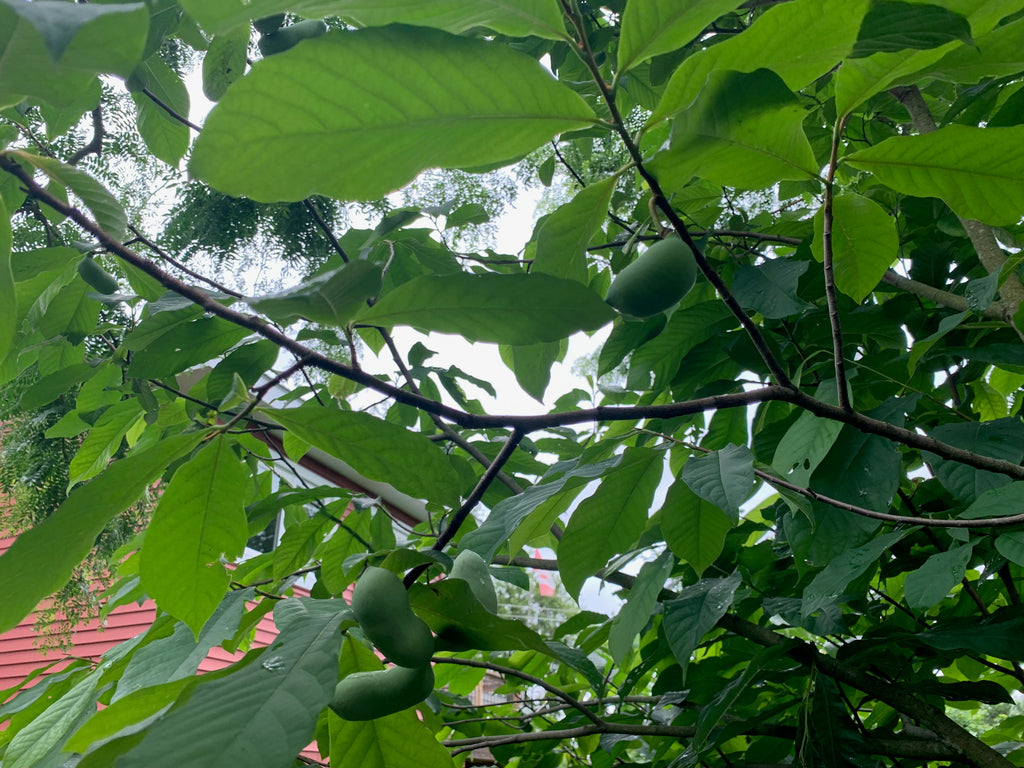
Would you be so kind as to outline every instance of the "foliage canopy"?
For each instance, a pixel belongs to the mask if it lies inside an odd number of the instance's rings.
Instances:
[[[989,718],[1024,691],[1024,513],[1022,213],[1024,206],[1024,0],[693,0],[507,0],[503,2],[304,0],[148,0],[136,3],[0,0],[0,381],[18,396],[12,412],[74,446],[64,495],[0,559],[0,631],[68,582],[100,536],[158,480],[163,490],[148,528],[123,549],[107,607],[149,595],[163,612],[152,629],[94,666],[81,661],[0,705],[0,766],[287,766],[314,739],[329,766],[446,766],[484,748],[499,764],[521,766],[908,766],[950,761],[989,768],[1024,765],[1024,716]],[[344,721],[326,706],[340,677],[381,668],[342,597],[367,564],[403,574],[412,607],[437,636],[435,692],[418,708],[367,721]],[[390,213],[373,230],[340,226],[347,203],[374,204],[432,167],[478,174],[526,158],[536,180],[574,179],[579,192],[539,222],[523,255],[458,252],[456,231],[490,221],[492,208],[452,198]],[[521,388],[540,403],[570,335],[610,327],[592,384],[529,416],[487,412],[466,387],[490,388],[486,371],[433,366],[425,344],[402,356],[391,331],[404,326],[497,345]],[[524,567],[555,569],[572,598],[593,575],[623,587],[624,607],[614,617],[583,610],[549,633],[490,613],[463,580],[442,578],[462,549],[482,555],[496,578],[525,585]],[[643,320],[619,315],[601,300],[612,280],[654,240],[678,236],[697,254],[698,285],[676,306]],[[245,297],[181,261],[206,236],[213,256],[274,241],[307,277],[290,289]],[[397,542],[384,503],[332,486],[288,485],[273,472],[314,448],[420,503],[421,520]],[[330,30],[261,59],[251,22],[280,12],[286,20],[328,18]],[[213,644],[247,650],[253,625],[271,610],[281,635],[222,672],[194,677],[197,662]],[[173,199],[177,211],[217,210],[213,222],[155,221],[138,189],[174,180],[184,161],[190,178]],[[464,698],[488,668],[504,675],[517,701],[474,710]],[[201,66],[204,93],[216,103],[201,127],[189,123],[188,62]],[[281,517],[281,545],[228,571],[249,538]],[[393,355],[394,377],[371,375],[358,362],[363,349]],[[117,293],[97,293],[95,275],[100,266],[117,279]],[[291,596],[296,577],[314,573],[310,597]],[[367,391],[385,399],[375,411],[352,408]],[[281,399],[281,382],[314,372]],[[983,713],[968,730],[956,710]]]

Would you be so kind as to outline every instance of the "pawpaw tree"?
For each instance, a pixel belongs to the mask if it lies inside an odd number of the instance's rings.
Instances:
[[[162,614],[150,630],[95,664],[83,660],[0,703],[2,766],[291,766],[311,743],[327,766],[823,766],[1024,765],[1023,715],[1024,433],[1019,415],[1024,372],[1021,255],[1024,206],[1024,0],[694,0],[507,0],[503,2],[304,0],[151,0],[129,3],[0,0],[0,380],[18,388],[22,413],[63,404],[44,439],[74,441],[66,493],[0,557],[0,630],[8,630],[69,581],[107,526],[148,492],[158,496],[149,525],[118,552],[107,607],[150,596]],[[562,184],[572,193],[537,224],[523,253],[459,252],[450,233],[489,221],[486,207],[442,199],[356,227],[344,223],[345,206],[373,207],[433,168],[470,175],[516,165],[525,183]],[[179,248],[163,201],[124,169],[148,168],[166,195],[217,202],[212,226],[233,244],[260,251],[272,219],[323,256],[312,264],[296,244],[281,257],[309,268],[292,287],[246,294],[220,282]],[[406,588],[410,612],[435,636],[430,668],[393,666],[360,625],[345,596],[367,567],[394,572]],[[525,584],[524,568],[555,570],[572,599],[593,576],[620,589],[620,610],[581,610],[549,633],[489,609],[489,577]],[[621,315],[603,301],[612,280],[667,237],[693,251],[697,284],[648,316]],[[433,365],[429,341],[406,352],[394,340],[409,328],[496,347],[535,410],[513,416],[476,398],[492,384],[471,356],[458,366]],[[383,497],[278,477],[312,451],[411,503],[418,515],[396,539]],[[544,404],[551,374],[575,333],[601,344],[591,385]],[[339,716],[334,688],[352,675],[381,674],[406,709]],[[228,568],[272,518],[285,526],[277,549]],[[474,707],[466,695],[488,670],[503,675],[506,701]],[[195,677],[197,661],[218,643],[247,653],[226,670]],[[190,116],[188,78],[197,79],[214,105],[204,119]],[[253,626],[271,612],[280,634],[268,647],[250,648]],[[486,570],[446,579],[459,552],[475,552]],[[385,374],[361,364],[368,354],[391,361]],[[292,590],[300,574],[312,579],[308,597]]]

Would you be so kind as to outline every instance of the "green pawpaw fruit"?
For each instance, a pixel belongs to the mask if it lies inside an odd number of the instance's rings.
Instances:
[[[106,295],[118,293],[120,287],[116,278],[105,270],[90,256],[82,257],[77,267],[79,274],[85,282],[99,293]]]
[[[417,704],[429,696],[435,685],[435,677],[430,663],[420,667],[412,668],[397,666],[382,671],[360,672],[350,674],[337,683],[330,707],[338,716],[351,721],[363,721],[375,719],[399,712]]]
[[[497,614],[497,597],[486,562],[479,554],[471,550],[463,550],[456,556],[449,578],[462,580],[466,581],[474,595],[485,608],[492,614]]]
[[[268,35],[275,32],[282,27],[286,18],[286,14],[282,13],[278,13],[254,21],[252,26],[262,35]]]
[[[623,313],[640,318],[650,317],[667,309],[682,299],[694,286],[698,270],[693,253],[687,245],[677,238],[671,237],[655,244],[620,272],[611,284],[605,300],[611,306]]]
[[[318,37],[326,33],[328,26],[321,20],[303,20],[289,26],[281,28],[269,34],[262,35],[258,43],[259,50],[264,57],[278,54],[291,48],[301,41]]]
[[[392,572],[381,568],[369,567],[358,580],[353,590],[351,604],[356,619],[369,639],[390,661],[401,666],[413,668],[427,664],[434,650],[434,640],[429,627],[412,612],[407,592],[401,580]]]

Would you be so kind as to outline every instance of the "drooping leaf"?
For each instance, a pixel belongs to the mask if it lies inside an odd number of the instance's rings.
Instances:
[[[625,605],[612,622],[609,638],[609,649],[616,663],[621,664],[630,652],[636,637],[651,620],[658,602],[659,594],[672,570],[673,559],[667,551],[654,560],[644,563],[628,596]]]
[[[583,189],[569,202],[559,208],[547,217],[541,225],[536,235],[536,251],[531,271],[587,283],[588,271],[586,249],[595,233],[607,216],[610,199],[618,178],[613,176]]]
[[[369,480],[388,483],[415,498],[427,499],[452,504],[458,499],[459,480],[451,464],[439,448],[425,437],[362,412],[343,411],[312,404],[296,409],[268,409],[267,413],[299,438],[344,461],[358,473]]]
[[[941,650],[963,649],[977,654],[1019,661],[1024,660],[1024,649],[1020,641],[1021,633],[1024,629],[1024,619],[1018,616],[1008,619],[998,619],[988,622],[971,621],[970,626],[938,627],[921,633],[915,636],[928,645]]]
[[[564,354],[565,342],[552,342],[521,346],[501,347],[500,351],[503,359],[509,364],[520,386],[532,397],[539,402],[543,402],[545,393],[551,378],[551,368]]]
[[[14,277],[11,267],[12,232],[7,211],[2,199],[0,199],[0,361],[6,358],[17,330],[17,303]]]
[[[1019,420],[1012,417],[989,422],[957,423],[941,425],[930,431],[931,436],[948,443],[993,458],[998,458],[1017,463],[1024,459],[1024,438],[1021,434]],[[931,462],[937,478],[956,499],[966,502],[972,502],[988,491],[1010,484],[1011,479],[1004,475],[977,469],[958,462],[943,460],[934,457]]]
[[[566,527],[559,548],[559,571],[564,587],[576,599],[586,578],[595,574],[615,554],[628,550],[642,533],[654,492],[662,476],[665,458],[663,452],[644,448],[627,448],[620,463],[610,472],[606,474],[594,494],[579,504]]]
[[[302,318],[323,324],[342,328],[364,304],[366,300],[373,297],[381,290],[381,272],[379,267],[367,261],[358,260],[318,275],[290,289],[245,300],[252,308],[264,313],[277,322],[286,325]]]
[[[909,606],[916,611],[924,611],[938,603],[963,579],[966,568],[970,561],[973,549],[972,545],[962,545],[931,556],[921,567],[907,574],[904,586],[904,596]]]
[[[754,489],[753,456],[746,446],[730,445],[723,449],[691,458],[683,468],[682,480],[698,496],[719,508],[734,522],[738,520],[739,508],[752,494]]]
[[[876,287],[888,268],[899,258],[899,239],[895,219],[873,200],[855,193],[840,193],[833,198],[833,225],[831,239],[836,288],[859,304]],[[815,233],[811,251],[820,262],[824,260],[824,243],[823,232],[824,212],[821,208],[814,218]]]
[[[678,480],[668,490],[661,512],[661,527],[666,543],[681,561],[689,563],[700,577],[723,551],[726,536],[734,524],[728,515],[716,506],[695,494],[685,482]]]
[[[297,614],[289,622],[276,621],[282,631],[259,658],[214,681],[197,687],[193,694],[161,716],[148,730],[142,740],[116,763],[123,768],[163,768],[185,764],[198,768],[235,764],[263,768],[287,765],[311,741],[317,718],[332,697],[338,673],[338,658],[342,636],[337,627],[349,611],[343,601],[333,605],[333,615],[323,610],[325,601],[295,598],[279,602],[274,614],[285,609]]]
[[[673,0],[635,0],[627,4],[622,20],[618,51],[618,70],[621,74],[650,58],[669,52],[686,44],[695,38],[710,24],[723,15],[735,9],[740,4],[735,0],[705,0],[693,3],[680,3]]]
[[[734,295],[745,307],[749,307],[770,319],[780,319],[801,313],[812,306],[797,296],[796,291],[800,277],[806,272],[809,266],[808,262],[777,258],[755,266],[742,266],[737,270],[732,287]]]
[[[247,476],[229,441],[223,437],[212,441],[189,461],[177,470],[161,496],[148,528],[140,562],[140,575],[144,588],[163,610],[185,622],[198,637],[199,632],[221,601],[231,579],[222,562],[232,562],[242,554],[248,534],[248,525],[242,504]]]
[[[664,605],[663,629],[676,659],[684,668],[688,665],[691,656],[708,632],[712,630],[720,618],[727,612],[733,601],[735,593],[742,580],[738,571],[725,578],[705,579],[680,591],[678,599],[667,601]]]
[[[144,322],[125,340],[129,348],[137,350],[131,360],[128,370],[130,375],[142,378],[156,378],[180,372],[196,365],[200,365],[223,353],[250,334],[249,330],[221,318],[213,316],[204,316],[190,322],[172,322],[157,329],[152,329]]]
[[[212,101],[217,102],[232,84],[244,75],[247,64],[246,59],[249,40],[249,31],[247,27],[240,27],[233,31],[214,37],[203,61],[203,91],[205,96]]]
[[[131,94],[138,111],[137,123],[140,135],[152,154],[175,168],[188,149],[190,141],[190,129],[179,118],[189,118],[190,99],[185,84],[174,70],[156,54],[139,66],[146,83],[146,90],[158,99],[163,106],[146,93],[140,92]],[[177,116],[171,115],[168,110],[172,110]]]
[[[139,421],[143,414],[142,408],[136,399],[126,399],[112,406],[101,415],[82,442],[69,467],[69,487],[94,477],[104,470],[113,456],[121,446],[122,440],[135,423]]]
[[[748,189],[757,189],[769,186],[781,179],[804,179],[817,177],[819,168],[802,126],[806,111],[776,72],[759,68],[753,72],[717,71],[710,74],[705,86],[692,104],[674,119],[669,148],[651,159],[649,166],[661,183],[671,189],[682,187],[694,177],[725,185]]]
[[[844,161],[856,168],[872,173],[877,180],[904,194],[943,199],[958,215],[995,225],[1004,225],[1018,222],[1024,198],[1024,127],[980,128],[958,125],[948,125],[930,133],[912,136],[897,136],[847,156]]]
[[[1024,70],[1024,56],[1018,43],[1024,33],[1024,20],[1018,20],[998,27],[979,38],[974,45],[964,45],[953,49],[933,65],[925,69],[928,76],[959,83],[975,83],[989,77],[1008,76]]]
[[[579,96],[550,77],[537,61],[503,46],[422,28],[397,26],[328,34],[256,63],[249,75],[233,86],[209,115],[189,162],[191,173],[223,192],[266,202],[303,199],[316,192],[347,200],[379,198],[411,180],[420,170],[433,167],[477,167],[513,161],[559,132],[586,127],[593,119],[593,112]],[[273,111],[263,109],[267,92],[280,94]],[[367,89],[364,83],[388,79],[388,88]]]
[[[681,362],[692,349],[702,342],[715,337],[736,326],[736,319],[720,301],[709,301],[676,311],[659,334],[639,347],[631,356],[627,384],[631,388],[648,389],[660,389],[669,385],[679,370]]]
[[[115,462],[91,482],[74,489],[59,509],[36,526],[21,534],[6,553],[0,557],[0,581],[11,590],[0,606],[0,632],[15,626],[45,597],[59,589],[70,577],[74,568],[89,552],[97,536],[109,520],[132,504],[172,461],[189,452],[202,438],[202,432],[167,437],[152,447]],[[42,561],[48,565],[44,570],[37,567]]]
[[[399,0],[255,0],[241,7],[231,0],[184,0],[182,6],[207,30],[216,34],[226,32],[251,19],[257,19],[284,11],[290,11],[308,18],[339,16],[357,26],[381,26],[398,23],[438,28],[457,34],[479,25],[510,36],[535,36],[560,40],[565,34],[561,11],[556,0],[481,0],[469,4],[455,0],[426,0],[412,4]]]
[[[355,316],[354,321],[386,326],[408,325],[421,330],[457,334],[469,340],[514,345],[523,345],[562,340],[574,332],[596,330],[613,319],[616,313],[587,287],[575,281],[544,275],[460,274],[441,277],[420,277],[399,286],[386,294],[371,307],[362,310]]]

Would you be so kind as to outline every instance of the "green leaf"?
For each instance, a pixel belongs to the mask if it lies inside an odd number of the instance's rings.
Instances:
[[[797,289],[800,277],[808,270],[809,262],[775,258],[755,266],[740,266],[735,275],[732,289],[735,296],[742,305],[750,308],[770,319],[779,319],[802,313],[812,306],[797,296]]]
[[[497,551],[506,544],[524,521],[545,502],[566,488],[580,488],[588,482],[601,476],[620,461],[619,456],[601,462],[574,467],[556,480],[528,487],[523,493],[505,499],[496,504],[480,527],[465,534],[460,540],[460,548],[474,550],[489,562]],[[551,525],[546,522],[539,530],[547,530]]]
[[[118,761],[119,768],[176,768],[182,765],[198,768],[243,764],[252,768],[270,768],[289,764],[312,739],[317,718],[331,699],[338,674],[338,658],[342,636],[337,627],[348,611],[342,600],[336,605],[306,598],[293,598],[277,604],[275,616],[284,608],[300,614],[289,621],[276,620],[281,632],[257,659],[206,685],[198,685],[193,693],[170,709],[149,728],[141,742]],[[333,606],[333,615],[322,610]]]
[[[332,32],[257,63],[250,74],[234,85],[210,114],[194,147],[190,168],[192,174],[225,193],[266,202],[304,199],[315,192],[343,199],[375,200],[413,179],[420,170],[433,167],[472,168],[513,161],[560,132],[586,127],[595,119],[592,111],[578,95],[552,78],[537,61],[503,46],[431,30],[397,26],[346,32]],[[280,94],[272,111],[265,109],[267,92]],[[389,81],[387,88],[366,89],[366,82]]]
[[[915,80],[924,75],[958,83],[976,83],[986,78],[1010,76],[1024,70],[1024,52],[1019,44],[1024,32],[1024,18],[998,27],[978,39],[975,45],[964,45],[955,48],[933,65],[912,76]]]
[[[722,43],[706,49],[686,59],[674,72],[650,121],[659,121],[687,108],[697,98],[709,76],[716,71],[752,72],[765,67],[777,74],[792,91],[799,90],[834,68],[851,50],[856,40],[857,30],[871,0],[850,0],[840,3],[823,3],[818,0],[795,0],[768,8],[747,30]],[[801,40],[801,56],[793,56],[793,40]]]
[[[522,346],[500,347],[501,357],[512,370],[520,386],[532,397],[543,404],[544,394],[550,381],[552,366],[564,356],[566,342],[551,342]]]
[[[838,603],[841,599],[843,592],[850,583],[878,564],[878,560],[884,552],[907,535],[911,531],[903,530],[876,537],[864,545],[847,549],[828,563],[803,590],[801,612],[805,621],[821,610]]]
[[[141,554],[140,575],[144,589],[163,610],[188,624],[196,635],[220,603],[231,578],[222,563],[233,561],[243,553],[248,533],[248,525],[242,504],[249,475],[235,454],[228,439],[221,437],[214,440],[176,471],[163,493],[148,528]]]
[[[532,35],[550,39],[565,39],[562,16],[557,0],[474,0],[473,4],[457,0],[425,0],[411,4],[403,0],[255,0],[242,6],[232,0],[184,0],[181,6],[207,30],[216,34],[226,32],[251,19],[257,19],[283,11],[291,11],[307,18],[339,16],[357,26],[381,26],[398,23],[437,28],[458,34],[479,26],[487,27],[497,32],[515,37]]]
[[[132,97],[136,105],[138,113],[137,126],[141,137],[152,154],[169,165],[176,167],[188,149],[191,134],[189,127],[173,116],[145,93],[133,93]],[[178,75],[157,54],[139,66],[146,82],[146,89],[176,114],[187,119],[189,115],[190,101],[187,88]]]
[[[302,440],[349,464],[358,473],[369,480],[387,483],[414,498],[431,500],[450,505],[458,502],[459,477],[443,452],[424,436],[361,412],[343,411],[314,404],[309,404],[297,409],[266,409],[267,413]]]
[[[18,307],[16,298],[14,277],[11,264],[12,233],[9,216],[2,199],[0,199],[0,361],[6,358],[9,352],[17,331],[18,321]]]
[[[706,634],[712,630],[732,604],[735,592],[742,580],[738,571],[725,578],[702,580],[681,590],[678,599],[664,602],[664,617],[662,626],[676,660],[685,668],[689,664],[690,658]]]
[[[129,335],[126,342],[130,349],[136,349],[128,369],[130,375],[140,378],[158,378],[183,371],[193,366],[202,364],[220,355],[250,334],[249,330],[221,318],[213,316],[204,316],[191,322],[181,323],[175,322],[161,326],[157,334],[151,334],[152,327],[144,323]]]
[[[43,157],[19,150],[11,153],[41,171],[53,181],[63,186],[80,198],[90,211],[98,225],[108,234],[118,240],[124,239],[127,226],[127,217],[123,207],[118,200],[90,175],[72,166],[66,165],[52,158]]]
[[[836,288],[859,304],[873,291],[889,267],[899,258],[899,238],[895,219],[873,200],[854,193],[840,193],[833,198],[832,249]],[[824,255],[823,224],[824,210],[820,208],[814,219],[814,239],[811,249],[818,261],[823,261]]]
[[[923,612],[942,601],[963,578],[972,555],[973,546],[967,544],[933,555],[917,569],[907,574],[904,585],[904,596],[910,608],[918,612]]]
[[[246,59],[250,33],[246,25],[229,32],[217,35],[211,41],[202,65],[203,85],[203,93],[209,100],[216,102],[226,93],[228,88],[245,74],[247,63]]]
[[[940,650],[950,650],[961,649],[984,656],[991,656],[1014,661],[1024,661],[1024,644],[1020,643],[1021,634],[1024,630],[1024,619],[1018,616],[1007,620],[997,620],[989,622],[972,621],[969,626],[951,627],[940,627],[920,633],[915,636],[924,643]]]
[[[754,489],[753,456],[746,446],[730,445],[723,449],[707,454],[691,458],[683,468],[682,480],[698,496],[719,508],[735,523],[738,519],[740,506],[752,495]]]
[[[1024,508],[1024,482],[1017,481],[986,490],[959,516],[963,519],[975,519],[1006,516],[1020,514]]]
[[[878,52],[896,52],[906,49],[930,49],[958,40],[968,44],[972,43],[970,23],[963,16],[939,6],[923,3],[908,3],[889,0],[875,0],[863,19],[856,43],[851,54],[852,58],[865,57]]]
[[[661,527],[666,543],[677,557],[691,565],[699,578],[723,551],[726,536],[734,524],[728,515],[716,506],[697,496],[684,481],[677,480],[668,490],[661,512]]]
[[[633,586],[630,590],[625,604],[614,619],[611,625],[609,639],[609,649],[615,663],[621,665],[633,648],[633,642],[637,636],[651,620],[657,606],[660,592],[671,573],[674,561],[670,553],[666,552],[654,560],[644,563]]]
[[[512,650],[532,650],[549,653],[542,637],[519,621],[499,617],[489,612],[474,596],[468,583],[460,579],[446,579],[432,584],[416,584],[409,590],[410,602],[417,615],[422,618],[436,635],[438,650],[465,650],[470,648],[487,651]]]
[[[777,74],[766,68],[752,72],[718,71],[710,73],[704,87],[693,103],[674,119],[669,148],[655,155],[648,165],[661,183],[671,189],[682,187],[694,177],[725,185],[748,189],[761,189],[785,179],[801,180],[816,177],[819,169],[810,145],[803,131],[804,107]]]
[[[997,551],[1008,560],[1019,566],[1024,566],[1024,532],[1009,532],[1002,533],[995,537],[995,546]]]
[[[941,425],[930,431],[931,436],[937,439],[982,455],[1018,463],[1024,460],[1024,441],[1020,435],[1020,420],[1014,417],[982,423],[957,423]],[[1009,484],[1011,479],[1004,475],[974,468],[957,462],[944,460],[926,453],[939,481],[956,499],[970,504],[988,491]]]
[[[97,475],[107,467],[111,458],[120,448],[124,437],[144,414],[138,399],[132,398],[117,403],[106,410],[99,418],[79,447],[69,466],[69,487],[89,479]]]
[[[209,374],[206,386],[206,395],[212,402],[221,402],[229,393],[234,383],[234,376],[240,377],[244,384],[251,387],[258,381],[260,376],[273,367],[279,353],[279,347],[271,341],[263,339],[237,348],[222,359]]]
[[[252,308],[267,315],[277,323],[287,325],[302,318],[330,326],[343,327],[365,304],[366,300],[376,296],[381,287],[381,268],[368,261],[354,261],[316,276],[290,289],[245,300]]]
[[[66,583],[75,568],[92,548],[96,538],[110,519],[127,509],[172,461],[188,453],[202,439],[202,432],[167,437],[147,450],[136,452],[112,464],[90,483],[75,488],[57,510],[34,527],[21,534],[6,553],[0,557],[0,580],[10,592],[0,605],[0,633],[14,627],[45,597],[55,592]],[[46,568],[39,568],[39,563],[46,563]]]
[[[856,168],[872,173],[877,180],[901,193],[921,197],[939,197],[959,215],[994,225],[1004,225],[1018,222],[1024,203],[1024,127],[978,128],[959,125],[948,125],[933,132],[914,136],[898,136],[847,156],[844,161]]]
[[[612,193],[618,178],[614,176],[584,188],[569,202],[558,208],[543,221],[536,235],[536,251],[531,273],[543,273],[584,283],[588,283],[588,264],[586,248],[607,217]]]
[[[584,581],[601,569],[614,554],[628,551],[643,531],[655,489],[660,482],[664,467],[665,454],[661,451],[643,448],[627,448],[619,464],[605,475],[594,494],[582,501],[573,513],[566,527],[559,545],[559,571],[563,584],[570,595],[577,599]]]
[[[685,356],[700,343],[719,336],[736,325],[736,319],[721,301],[709,301],[676,311],[659,334],[638,348],[631,357],[627,384],[630,388],[659,389],[667,387],[675,377]]]
[[[353,320],[357,322],[385,326],[408,325],[420,330],[461,335],[468,340],[514,345],[524,345],[562,340],[575,332],[596,330],[612,320],[616,313],[587,287],[575,281],[543,275],[460,274],[441,277],[423,276],[404,283],[387,293],[372,307],[361,310]]]
[[[24,97],[36,97],[56,106],[75,103],[81,92],[88,90],[99,72],[127,77],[142,56],[150,15],[143,3],[109,4],[70,4],[46,1],[29,3],[18,0],[0,0],[0,77],[0,108],[16,104]]]
[[[627,4],[622,19],[618,51],[618,71],[621,75],[634,66],[655,56],[673,51],[691,42],[710,24],[723,15],[732,11],[740,4],[739,0],[701,0],[697,2],[680,3],[675,0],[634,0]]]

